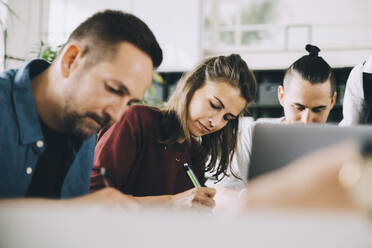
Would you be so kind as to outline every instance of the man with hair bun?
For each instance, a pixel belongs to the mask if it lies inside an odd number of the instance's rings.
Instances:
[[[281,121],[288,124],[293,123],[302,123],[306,124],[311,123],[326,123],[330,111],[333,107],[337,97],[335,81],[333,72],[331,68],[328,64],[322,57],[318,56],[320,50],[318,47],[310,45],[306,45],[306,50],[310,53],[302,57],[293,63],[286,72],[283,81],[283,86],[278,86],[278,99],[284,110],[284,116]]]
[[[294,62],[286,71],[283,81],[283,85],[278,87],[278,99],[284,111],[284,116],[280,118],[262,118],[252,122],[250,117],[245,117],[241,118],[238,134],[238,142],[236,150],[229,173],[236,175],[239,179],[232,175],[226,177],[217,184],[219,185],[234,189],[240,189],[245,187],[250,159],[253,132],[253,128],[256,123],[280,123],[284,124],[301,123],[307,124],[314,123],[325,123],[331,110],[335,103],[337,95],[334,75],[332,69],[329,65],[323,58],[319,56],[320,48],[309,44],[305,48],[309,54],[303,56]],[[215,184],[210,179],[207,185],[211,186]]]

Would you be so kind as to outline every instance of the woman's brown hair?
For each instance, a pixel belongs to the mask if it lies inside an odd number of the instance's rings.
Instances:
[[[213,171],[213,176],[220,179],[219,175],[226,175],[227,168],[231,161],[236,146],[237,140],[238,119],[230,120],[225,127],[218,131],[201,137],[201,142],[195,141],[187,127],[188,111],[189,105],[194,92],[203,86],[207,80],[227,83],[239,89],[243,98],[246,100],[246,108],[250,102],[254,101],[256,93],[256,81],[254,75],[245,62],[238,54],[233,54],[229,56],[221,56],[209,58],[203,61],[193,70],[183,75],[179,82],[175,91],[168,101],[164,110],[163,126],[164,134],[161,143],[172,144],[183,138],[188,142],[197,144],[194,152],[193,163],[205,163],[210,155],[205,171]]]

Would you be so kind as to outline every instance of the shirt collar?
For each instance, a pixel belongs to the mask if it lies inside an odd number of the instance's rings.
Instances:
[[[363,73],[365,73],[372,74],[372,53],[370,56],[365,62],[363,66]]]
[[[34,76],[40,73],[50,66],[50,64],[43,60],[37,59],[31,61],[20,68],[17,72],[14,79],[13,100],[13,104],[15,107],[16,117],[18,121],[18,124],[20,136],[20,141],[22,144],[26,144],[34,142],[38,140],[43,139],[43,137],[40,125],[39,116],[36,109],[34,98],[31,87],[30,75]]]

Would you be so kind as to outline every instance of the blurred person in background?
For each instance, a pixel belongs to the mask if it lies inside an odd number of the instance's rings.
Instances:
[[[341,125],[370,124],[372,123],[372,117],[371,113],[372,107],[372,54],[369,58],[353,68],[347,80],[343,102],[343,119],[340,124]]]

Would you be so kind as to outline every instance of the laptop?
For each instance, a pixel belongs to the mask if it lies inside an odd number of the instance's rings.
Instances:
[[[263,174],[280,168],[286,165],[305,154],[330,145],[338,143],[342,141],[351,139],[358,140],[362,140],[366,138],[372,136],[372,126],[365,125],[361,125],[342,127],[336,125],[312,124],[309,125],[299,124],[288,125],[280,124],[257,123],[254,128],[253,134],[251,158],[249,168],[248,179],[254,178]]]

